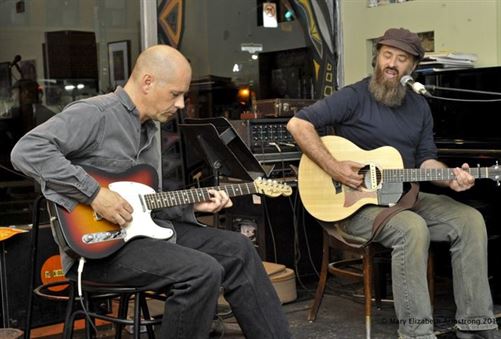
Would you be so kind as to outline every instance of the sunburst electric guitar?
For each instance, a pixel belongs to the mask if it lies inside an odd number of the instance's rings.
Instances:
[[[128,241],[136,237],[149,237],[157,239],[167,239],[173,236],[173,230],[156,225],[151,217],[151,210],[167,207],[172,207],[206,201],[210,200],[211,195],[208,191],[212,189],[225,191],[231,197],[252,194],[264,194],[268,196],[275,197],[282,195],[287,196],[292,193],[291,187],[285,184],[270,180],[257,179],[248,183],[239,183],[210,187],[156,193],[152,187],[157,187],[157,178],[156,171],[148,165],[139,165],[119,174],[109,174],[86,166],[85,170],[98,181],[100,185],[118,193],[131,204],[133,208],[132,221],[121,227],[97,216],[89,205],[79,204],[70,212],[58,205],[50,203],[49,208],[53,229],[59,243],[70,256],[96,259],[106,257],[121,248]]]
[[[452,168],[422,169],[404,169],[401,155],[395,148],[388,146],[382,147],[369,151],[364,151],[348,140],[337,136],[322,137],[322,141],[329,151],[337,160],[343,161],[352,160],[366,165],[359,171],[364,177],[362,190],[355,190],[336,181],[326,173],[308,157],[303,154],[300,160],[298,172],[298,188],[303,205],[311,215],[320,220],[327,221],[336,221],[341,220],[349,216],[366,204],[371,204],[391,206],[398,202],[403,192],[403,183],[410,182],[449,180],[455,177]],[[501,180],[501,170],[497,164],[490,167],[478,167],[469,169],[470,174],[477,179],[487,178],[497,181]]]

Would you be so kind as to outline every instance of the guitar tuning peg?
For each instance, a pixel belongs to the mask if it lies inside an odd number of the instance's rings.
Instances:
[[[501,182],[499,180],[495,182],[497,182],[497,185],[498,187],[501,186]]]

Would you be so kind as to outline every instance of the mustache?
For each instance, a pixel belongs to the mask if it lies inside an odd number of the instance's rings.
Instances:
[[[391,70],[397,73],[398,74],[399,74],[399,70],[398,69],[394,67],[388,66],[387,68],[386,66],[384,70]]]

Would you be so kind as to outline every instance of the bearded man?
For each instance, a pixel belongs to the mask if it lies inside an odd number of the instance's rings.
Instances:
[[[346,138],[362,149],[371,150],[384,146],[392,146],[400,152],[405,168],[433,169],[447,167],[437,160],[437,149],[433,139],[433,121],[430,109],[426,99],[400,85],[401,78],[412,73],[425,54],[418,35],[402,28],[393,28],[388,30],[378,39],[373,62],[374,71],[372,76],[346,87],[300,111],[289,121],[287,128],[305,154],[336,181],[354,189],[363,190],[363,179],[360,169],[366,165],[355,161],[336,160],[335,150],[329,150],[323,143],[316,131],[329,126],[334,128],[336,135]],[[433,327],[433,317],[426,277],[429,241],[446,241],[450,243],[455,302],[457,306],[456,325],[458,338],[499,338],[487,273],[487,235],[484,219],[478,211],[446,196],[420,192],[414,207],[395,214],[372,240],[392,249],[392,285],[395,310],[399,325],[398,333],[401,338],[435,338]],[[371,239],[373,223],[377,214],[387,207],[367,205],[337,224],[347,233],[366,239]],[[453,169],[454,179],[433,182],[458,192],[471,188],[474,184],[474,178],[468,171],[468,164],[464,163],[462,167]]]

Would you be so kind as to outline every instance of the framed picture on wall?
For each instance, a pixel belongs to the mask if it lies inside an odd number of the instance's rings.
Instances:
[[[108,43],[109,75],[110,73],[110,86],[113,90],[118,86],[124,86],[130,74],[130,40],[120,41],[112,42]]]

